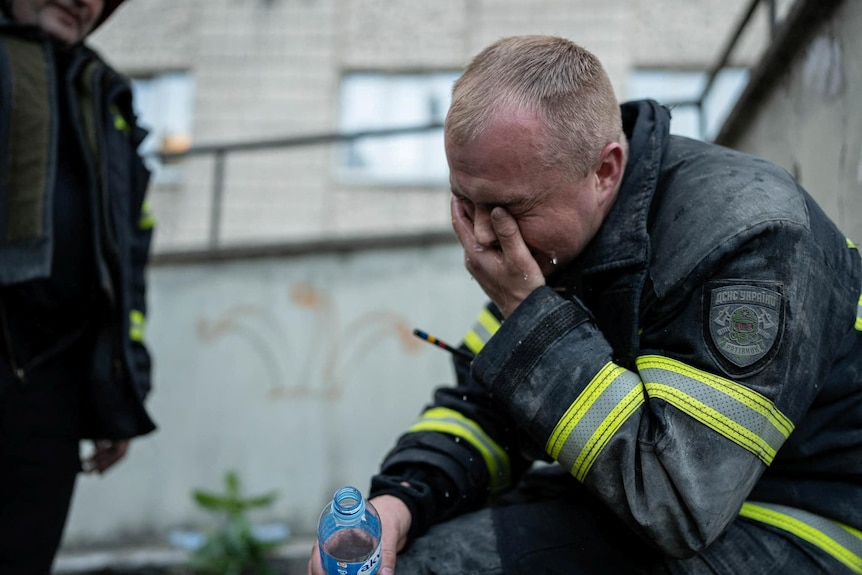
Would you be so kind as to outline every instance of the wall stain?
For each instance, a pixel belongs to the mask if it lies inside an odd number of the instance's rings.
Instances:
[[[272,400],[299,399],[316,399],[333,402],[339,400],[359,364],[373,355],[374,348],[393,338],[406,353],[417,353],[421,351],[421,342],[413,336],[411,326],[401,315],[387,311],[370,311],[342,326],[335,305],[325,292],[308,283],[296,283],[289,288],[288,301],[295,307],[307,309],[314,317],[313,328],[309,333],[287,333],[281,320],[270,311],[260,306],[248,304],[232,306],[212,320],[200,319],[196,322],[196,330],[201,342],[214,344],[228,337],[236,337],[251,347],[260,359],[269,379],[267,395]],[[291,350],[290,335],[297,341],[302,341],[304,351]]]
[[[813,96],[825,102],[832,102],[844,94],[846,87],[843,52],[839,38],[830,32],[819,36],[813,41],[806,54],[801,71],[804,88]]]
[[[271,381],[275,382],[280,380],[282,372],[278,355],[272,344],[273,340],[286,340],[286,336],[276,321],[257,306],[251,305],[239,305],[230,308],[213,321],[209,322],[205,319],[199,319],[196,323],[196,329],[199,339],[205,343],[215,343],[226,336],[235,336],[242,340],[258,353]],[[273,334],[267,335],[266,330],[261,328],[266,328]]]

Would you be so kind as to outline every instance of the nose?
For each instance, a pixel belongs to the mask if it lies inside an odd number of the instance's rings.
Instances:
[[[491,221],[489,209],[482,207],[477,207],[474,214],[473,224],[473,228],[474,237],[479,245],[486,247],[490,247],[495,244],[497,239]]]

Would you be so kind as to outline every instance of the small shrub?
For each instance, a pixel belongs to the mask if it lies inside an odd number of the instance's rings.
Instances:
[[[207,535],[205,543],[191,553],[191,566],[201,573],[217,575],[273,575],[267,563],[267,555],[279,544],[262,541],[255,537],[247,516],[249,510],[267,507],[271,505],[277,497],[274,492],[259,496],[247,497],[242,496],[239,477],[235,471],[228,471],[224,476],[225,493],[219,494],[202,490],[194,490],[192,494],[197,505],[207,511],[217,515],[218,527]]]

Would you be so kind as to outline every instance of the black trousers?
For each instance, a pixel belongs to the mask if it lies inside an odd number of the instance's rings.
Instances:
[[[88,362],[79,344],[73,346],[28,372],[23,381],[14,376],[5,353],[0,356],[0,572],[4,575],[49,575],[64,529],[77,474],[81,468],[79,449],[81,392]]]

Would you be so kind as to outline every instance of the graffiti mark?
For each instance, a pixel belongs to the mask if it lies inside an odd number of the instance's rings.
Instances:
[[[228,335],[235,335],[245,342],[258,353],[272,385],[276,385],[281,379],[281,370],[278,357],[267,343],[274,338],[281,340],[285,339],[279,325],[266,315],[256,306],[242,305],[230,308],[215,321],[209,322],[205,319],[198,319],[196,326],[197,334],[202,341],[212,343]],[[256,326],[261,325],[269,329],[272,334],[268,336]]]
[[[367,312],[341,328],[336,307],[326,293],[307,283],[298,283],[289,288],[289,302],[296,307],[309,310],[313,318],[313,329],[308,333],[289,333],[303,351],[291,351],[288,334],[278,317],[255,305],[240,305],[232,307],[212,321],[201,319],[197,322],[197,332],[202,342],[213,343],[227,337],[237,337],[248,344],[257,354],[268,375],[268,395],[272,400],[309,398],[335,402],[341,398],[352,375],[363,361],[372,355],[374,348],[394,339],[406,353],[417,353],[421,351],[421,343],[413,337],[410,325],[398,314],[386,311]]]

